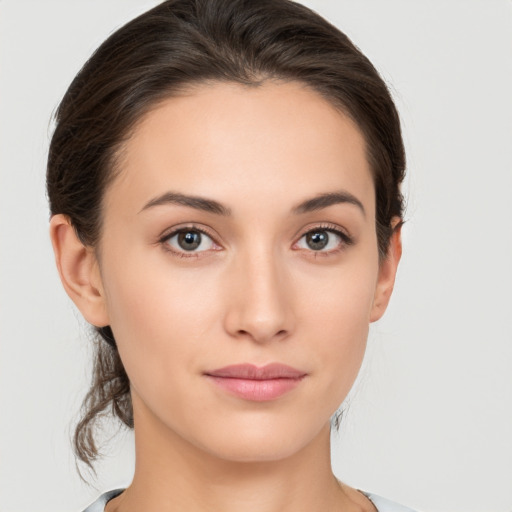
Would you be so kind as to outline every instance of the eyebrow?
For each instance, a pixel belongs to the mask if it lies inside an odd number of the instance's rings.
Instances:
[[[229,208],[214,200],[196,196],[191,196],[175,192],[167,192],[147,202],[139,213],[143,211],[156,206],[173,204],[185,206],[204,211],[224,216],[231,216],[231,211]]]
[[[178,205],[185,206],[196,209],[223,216],[231,216],[231,209],[219,202],[215,200],[197,196],[191,196],[176,192],[167,192],[152,199],[142,207],[139,213],[156,206],[165,205]],[[350,204],[356,206],[366,217],[366,212],[361,201],[352,194],[346,191],[333,192],[323,193],[304,201],[292,209],[292,214],[302,214],[323,209],[336,204]]]
[[[336,204],[350,204],[356,206],[365,217],[366,215],[366,211],[361,201],[352,194],[346,191],[339,191],[337,192],[332,192],[320,194],[301,203],[292,210],[293,213],[300,214],[323,209]]]

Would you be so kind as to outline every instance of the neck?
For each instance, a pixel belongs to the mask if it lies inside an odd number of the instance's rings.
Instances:
[[[327,423],[311,442],[293,455],[279,460],[242,462],[222,459],[190,443],[146,412],[137,414],[134,402],[136,461],[135,473],[132,483],[122,494],[107,504],[106,512],[133,512],[143,510],[147,512],[210,512],[215,509],[224,512],[305,512],[320,511],[324,512],[374,510],[370,503],[362,494],[339,483],[332,473],[330,455],[330,427]]]

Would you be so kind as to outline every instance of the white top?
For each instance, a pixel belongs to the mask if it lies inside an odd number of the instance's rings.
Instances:
[[[373,503],[379,512],[414,512],[412,509],[395,503],[380,496],[371,493],[363,492]],[[115,489],[107,492],[103,494],[94,502],[86,508],[83,512],[103,512],[108,501],[122,493],[125,489]]]

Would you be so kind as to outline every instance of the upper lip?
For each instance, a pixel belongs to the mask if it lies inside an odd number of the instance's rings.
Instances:
[[[206,374],[210,376],[254,380],[264,380],[282,378],[296,379],[305,376],[306,372],[301,371],[290,366],[278,363],[272,363],[261,367],[251,364],[242,364],[226,366],[215,370],[206,372]]]

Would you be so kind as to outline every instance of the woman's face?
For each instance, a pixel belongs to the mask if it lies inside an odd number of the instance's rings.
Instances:
[[[170,435],[209,453],[230,460],[267,460],[285,457],[306,446],[321,432],[352,386],[364,355],[369,323],[383,314],[397,264],[379,265],[375,225],[375,194],[362,136],[355,124],[315,93],[298,83],[266,83],[258,88],[227,84],[204,85],[167,100],[146,115],[124,146],[119,162],[120,172],[106,192],[104,200],[104,223],[99,250],[99,293],[104,306],[104,323],[111,324],[131,385],[136,422],[157,425]],[[276,374],[254,375],[235,369],[233,373],[218,371],[226,366],[247,364],[262,367],[276,362],[297,370],[291,375],[278,368]]]

